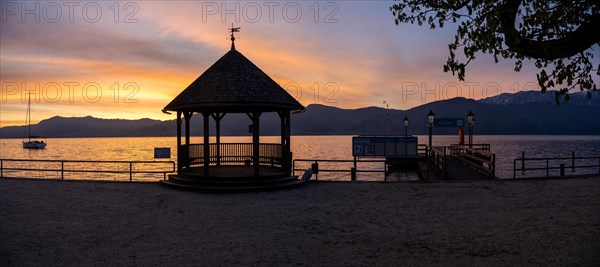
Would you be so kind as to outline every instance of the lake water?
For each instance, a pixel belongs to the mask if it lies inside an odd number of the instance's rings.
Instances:
[[[48,159],[71,160],[101,160],[150,161],[154,160],[153,149],[157,147],[170,147],[172,156],[171,160],[176,161],[176,137],[143,137],[141,138],[66,138],[48,139],[48,147],[43,150],[30,150],[22,149],[20,139],[0,139],[0,158],[7,159]],[[600,156],[600,136],[474,136],[474,143],[486,143],[491,145],[492,152],[496,154],[497,178],[513,178],[513,161],[525,152],[527,157],[570,157],[572,152],[577,156]],[[293,154],[295,159],[352,159],[351,152],[352,136],[294,136],[291,141]],[[435,147],[453,144],[458,141],[456,136],[435,136],[433,142]],[[321,173],[318,179],[337,180],[349,180],[349,173]],[[334,169],[349,170],[352,164],[340,163],[320,165],[320,169]],[[361,173],[358,180],[382,180],[384,175],[380,173],[366,174]],[[251,142],[251,137],[222,137],[222,142]],[[383,169],[383,163],[360,164],[358,169]],[[261,142],[279,143],[279,137],[262,137]],[[397,179],[414,179],[415,175],[407,174],[398,174]],[[202,137],[192,137],[192,143],[202,143]],[[427,136],[418,136],[420,143],[427,143]],[[597,173],[598,169],[590,169],[590,173]],[[296,166],[306,168],[308,163]],[[568,161],[564,164],[569,166]],[[583,170],[578,173],[583,174]]]

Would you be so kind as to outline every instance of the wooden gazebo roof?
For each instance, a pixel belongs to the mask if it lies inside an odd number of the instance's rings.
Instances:
[[[203,111],[220,112],[241,112],[258,111],[299,110],[305,108],[277,83],[232,46],[230,50],[202,74],[165,107],[164,110],[175,111],[190,111],[199,112]]]

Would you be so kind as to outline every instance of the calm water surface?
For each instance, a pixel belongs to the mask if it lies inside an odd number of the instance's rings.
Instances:
[[[43,150],[26,150],[21,148],[21,139],[0,139],[0,158],[9,159],[55,159],[78,160],[122,160],[126,161],[153,160],[153,148],[158,147],[170,147],[172,152],[171,160],[176,161],[176,137],[137,137],[135,138],[66,138],[48,139],[48,148]],[[496,153],[497,165],[497,176],[501,178],[510,178],[513,174],[513,160],[525,152],[527,157],[563,157],[570,156],[573,150],[577,156],[600,156],[600,136],[476,136],[474,142],[491,144],[492,153]],[[292,141],[292,150],[295,159],[352,159],[351,152],[352,136],[293,136]],[[457,136],[434,136],[434,146],[441,146],[457,143]],[[342,173],[323,174],[318,179],[343,180],[348,180],[350,175]],[[336,164],[321,165],[320,169],[338,169],[349,170],[352,164]],[[251,142],[251,137],[222,137],[222,142]],[[359,179],[372,180],[383,179],[383,174],[360,174]],[[359,169],[383,169],[383,163],[359,165]],[[279,137],[262,137],[261,142],[279,142]],[[202,143],[202,137],[192,137],[192,143]],[[419,142],[425,144],[428,136],[419,136]],[[399,178],[414,179],[409,173]],[[303,168],[309,165],[298,164]]]

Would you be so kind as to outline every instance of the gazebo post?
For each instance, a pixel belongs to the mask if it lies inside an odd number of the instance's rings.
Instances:
[[[253,134],[253,158],[254,176],[259,178],[260,174],[260,161],[259,163],[260,157],[259,159],[260,147],[259,145],[260,141],[260,120],[261,112],[253,112],[252,115],[252,122],[253,128],[252,126]]]
[[[204,169],[204,176],[207,177],[209,176],[210,156],[210,143],[209,139],[210,135],[209,128],[209,121],[210,113],[209,113],[203,112],[205,113],[202,113],[204,121],[204,125],[203,126],[204,130],[204,134],[203,157],[204,165],[203,163]]]
[[[183,163],[183,157],[184,157],[182,148],[181,135],[181,126],[182,122],[181,117],[182,113],[181,111],[177,111],[177,121],[176,119],[177,129],[177,167],[178,173],[181,171]]]
[[[287,172],[291,172],[291,168],[290,145],[290,111],[279,111],[278,114],[280,116],[281,124],[281,136],[282,158],[282,165],[283,169]]]
[[[213,113],[215,114],[211,114],[211,115],[215,121],[216,127],[216,163],[219,167],[221,165],[220,158],[221,160],[220,146],[221,142],[220,141],[221,134],[220,133],[220,122],[225,115],[227,113]]]
[[[190,121],[192,114],[192,112],[184,112],[183,115],[184,115],[185,123],[185,143],[189,150],[190,142]],[[191,161],[187,160],[185,165],[187,169],[188,168],[190,167],[190,162]]]

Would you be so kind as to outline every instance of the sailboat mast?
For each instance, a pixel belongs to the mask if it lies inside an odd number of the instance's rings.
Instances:
[[[31,103],[30,98],[30,93],[28,93],[28,102],[27,115],[28,133],[28,140],[31,141],[31,121],[30,117],[31,113],[30,104]]]

